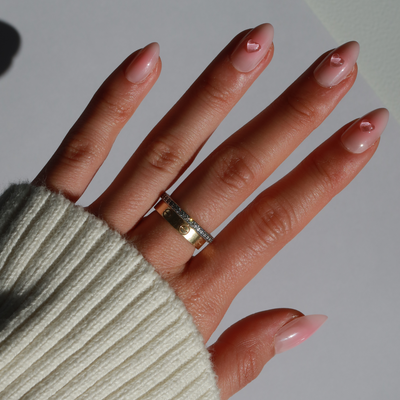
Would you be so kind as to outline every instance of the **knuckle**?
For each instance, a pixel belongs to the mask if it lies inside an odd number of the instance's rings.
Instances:
[[[237,371],[238,383],[240,389],[244,387],[255,379],[259,375],[261,371],[264,366],[260,358],[260,351],[254,346],[247,348],[240,353],[239,358],[237,365],[238,370]]]
[[[132,101],[123,98],[112,94],[108,92],[98,94],[98,99],[95,100],[95,103],[99,104],[99,108],[101,112],[105,117],[109,119],[111,125],[116,125],[120,123],[126,122],[130,117],[132,113]]]
[[[277,243],[281,240],[285,240],[293,230],[296,220],[296,215],[289,201],[278,200],[269,198],[256,201],[250,215],[250,226],[254,240],[253,251],[260,253]]]
[[[289,91],[283,98],[288,113],[289,119],[293,123],[295,127],[307,127],[314,126],[315,122],[314,122],[317,111],[311,100],[300,94],[292,91]]]
[[[76,166],[81,167],[86,165],[90,165],[94,163],[102,152],[100,146],[93,141],[86,138],[82,136],[72,138],[62,149],[61,155],[61,159],[64,164],[72,166]]]
[[[227,107],[230,107],[229,102],[230,97],[231,99],[232,93],[231,91],[224,82],[222,82],[218,79],[211,76],[207,76],[202,79],[201,84],[201,88],[200,92],[207,106],[218,111],[226,110]]]
[[[249,152],[239,145],[233,145],[224,149],[216,155],[217,160],[213,168],[216,182],[217,181],[215,186],[222,197],[230,197],[242,191],[254,181],[256,177],[256,171],[260,168],[260,164],[256,158]]]
[[[185,156],[186,152],[185,152],[184,148],[176,144],[171,144],[163,140],[159,139],[153,141],[150,145],[145,156],[145,157],[149,166],[159,171],[165,172],[169,174],[175,174],[185,165],[186,161]]]
[[[343,170],[332,170],[329,160],[321,159],[310,157],[308,169],[309,169],[311,176],[313,176],[315,181],[315,185],[314,193],[324,193],[329,194],[335,191],[335,188],[337,188],[342,180],[343,176]]]

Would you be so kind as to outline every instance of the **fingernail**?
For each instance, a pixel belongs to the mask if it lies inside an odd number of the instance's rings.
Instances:
[[[344,80],[351,72],[357,60],[359,54],[360,48],[359,44],[355,41],[346,43],[329,53],[327,57],[318,65],[314,72],[314,77],[320,86],[328,88],[335,86]]]
[[[357,154],[362,153],[372,146],[379,138],[383,132],[389,120],[389,111],[384,108],[379,108],[367,114],[353,123],[341,136],[341,140],[344,146],[349,152]]]
[[[328,317],[324,315],[310,315],[296,318],[285,325],[280,329],[275,337],[275,355],[286,351],[298,345],[307,339],[316,332],[327,319]]]
[[[272,44],[274,32],[273,26],[267,23],[259,26],[250,31],[240,42],[232,53],[231,58],[232,65],[240,72],[249,72],[257,66],[267,53]]]
[[[151,43],[142,49],[132,61],[126,69],[125,73],[126,79],[132,83],[138,83],[144,80],[153,70],[159,58],[160,48],[158,43]]]

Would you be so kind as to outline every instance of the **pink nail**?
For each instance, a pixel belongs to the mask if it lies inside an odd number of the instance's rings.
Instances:
[[[327,319],[328,317],[324,315],[310,315],[296,318],[285,325],[280,329],[275,337],[275,354],[281,353],[290,349],[298,345],[307,339],[316,332]]]
[[[158,43],[152,43],[147,46],[143,48],[131,62],[125,71],[125,75],[128,81],[134,83],[138,83],[144,80],[153,70],[159,58],[160,48]]]
[[[351,72],[358,58],[360,47],[358,43],[354,41],[346,43],[329,53],[327,57],[318,65],[314,72],[314,76],[319,85],[328,88],[335,86],[344,80]]]
[[[232,65],[240,72],[249,72],[255,68],[265,56],[272,45],[274,30],[271,24],[262,24],[249,32],[236,47],[231,56]]]
[[[353,123],[341,136],[341,140],[344,146],[349,152],[358,154],[362,153],[372,146],[379,138],[383,132],[389,120],[389,114],[388,110],[384,108],[379,108],[367,114]]]

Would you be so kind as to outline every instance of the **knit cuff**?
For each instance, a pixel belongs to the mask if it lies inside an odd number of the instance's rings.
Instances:
[[[44,400],[81,399],[112,400],[131,399],[152,400],[156,399],[215,400],[220,398],[208,352],[203,343],[203,339],[182,302],[136,249],[102,221],[59,195],[42,188],[22,184],[11,186],[0,198],[0,399],[39,399]]]

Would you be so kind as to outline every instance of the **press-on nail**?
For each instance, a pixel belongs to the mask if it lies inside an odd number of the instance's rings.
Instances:
[[[275,337],[275,354],[281,353],[290,349],[298,345],[307,339],[320,328],[321,325],[327,320],[327,316],[323,315],[310,315],[296,318],[285,325],[280,329]]]
[[[329,53],[327,57],[318,65],[314,72],[314,76],[316,80],[321,86],[329,88],[335,86],[344,80],[351,72],[355,64],[358,57],[360,48],[358,42],[352,41],[341,46]]]
[[[349,152],[358,154],[364,152],[374,144],[379,138],[383,132],[387,124],[389,118],[389,114],[388,110],[384,108],[380,108],[369,113],[356,121],[345,131],[341,137],[341,140],[344,146]]]
[[[143,48],[131,62],[125,71],[125,75],[127,80],[133,83],[138,83],[144,80],[153,70],[158,61],[160,50],[158,43],[152,43],[147,46]]]
[[[265,56],[272,45],[274,30],[271,24],[262,24],[249,32],[236,47],[231,56],[232,65],[240,72],[249,72],[254,69]]]

